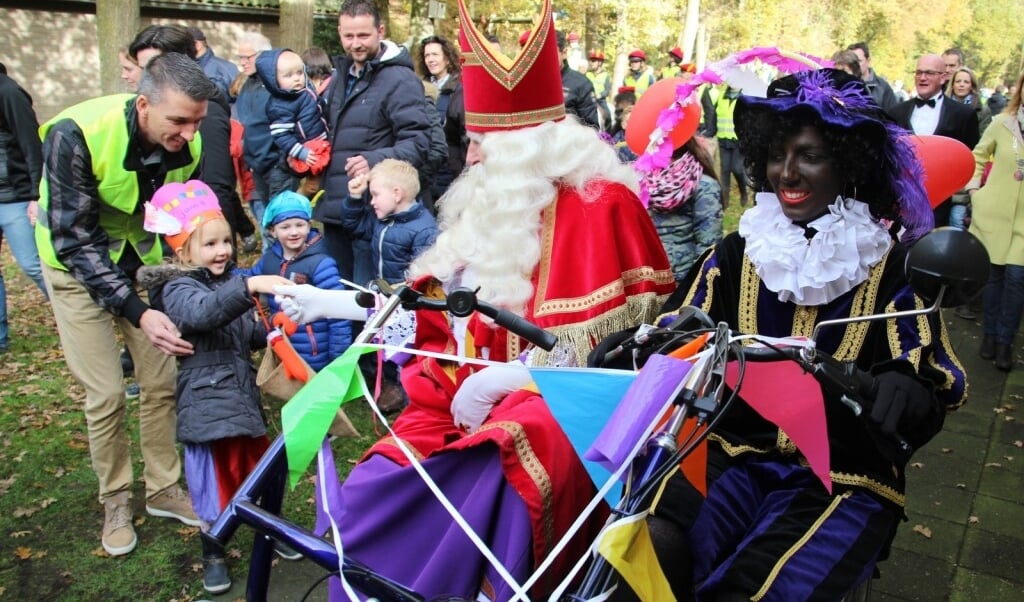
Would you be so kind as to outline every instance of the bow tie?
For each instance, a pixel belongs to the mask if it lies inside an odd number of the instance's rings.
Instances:
[[[918,97],[914,99],[915,101],[916,107],[922,107],[926,105],[933,108],[936,106],[936,100],[934,97],[926,100]]]

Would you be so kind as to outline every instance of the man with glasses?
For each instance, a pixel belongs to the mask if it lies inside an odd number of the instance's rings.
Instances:
[[[847,50],[853,51],[857,55],[861,72],[861,77],[871,96],[879,106],[886,110],[896,105],[898,100],[888,82],[871,69],[871,56],[866,42],[858,42],[848,46]]]
[[[916,97],[899,104],[889,110],[890,115],[903,127],[918,135],[936,135],[949,137],[958,140],[972,150],[980,138],[977,119],[972,107],[945,99],[943,92],[948,76],[943,58],[937,54],[925,54],[918,59],[914,77]],[[936,226],[944,226],[949,224],[949,214],[952,204],[950,199],[946,199],[934,210]]]
[[[247,32],[240,37],[237,47],[237,59],[242,70],[247,77],[235,100],[235,110],[237,119],[244,126],[243,141],[243,158],[247,167],[251,170],[255,187],[249,203],[257,223],[262,223],[263,212],[269,200],[269,187],[268,177],[277,159],[270,130],[270,123],[266,109],[270,94],[256,73],[255,61],[259,53],[271,49],[272,45],[267,37],[257,32]]]

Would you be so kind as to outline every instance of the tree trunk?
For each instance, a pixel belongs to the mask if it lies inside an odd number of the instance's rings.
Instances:
[[[123,90],[124,84],[120,78],[120,66],[118,58],[118,50],[139,32],[140,0],[96,0],[96,16],[100,65],[100,80],[102,94],[112,94]]]
[[[700,0],[687,0],[687,6],[684,25],[680,40],[685,62],[694,62],[695,44],[699,22]]]
[[[289,48],[298,53],[302,52],[312,45],[313,35],[314,9],[314,0],[280,0],[279,27],[279,43],[282,47]]]

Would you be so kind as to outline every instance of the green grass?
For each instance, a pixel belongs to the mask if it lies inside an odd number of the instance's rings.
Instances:
[[[72,379],[63,360],[52,315],[44,298],[18,269],[6,248],[0,256],[7,286],[12,349],[0,358],[0,600],[74,601],[97,600],[191,601],[202,596],[198,531],[173,520],[150,517],[145,513],[141,458],[138,446],[137,401],[129,402],[128,429],[132,436],[133,467],[137,480],[132,488],[135,525],[140,544],[130,555],[108,558],[99,543],[104,513],[97,499],[97,482],[90,464],[83,406],[84,392]],[[354,404],[349,414],[363,436],[335,441],[337,467],[344,474],[375,438],[366,405]],[[311,526],[314,519],[312,479],[307,478],[285,497],[284,514],[301,525]],[[228,548],[234,578],[244,579],[252,536],[248,528],[241,528]],[[280,403],[267,404],[272,435],[280,430]]]

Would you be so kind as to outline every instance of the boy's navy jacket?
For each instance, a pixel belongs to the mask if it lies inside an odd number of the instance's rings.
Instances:
[[[267,332],[262,322],[254,319],[255,300],[248,292],[245,278],[228,272],[215,277],[206,269],[185,270],[176,264],[142,267],[138,273],[139,283],[149,291],[152,306],[165,313],[195,349],[193,355],[179,357],[176,392],[178,441],[189,444],[204,443],[230,437],[254,437],[264,435],[266,431],[256,379],[256,369],[251,359],[252,350],[266,347]]]
[[[262,52],[257,57],[255,67],[258,76],[270,94],[266,109],[271,131],[275,145],[284,153],[304,160],[306,153],[302,148],[302,143],[319,138],[327,138],[326,122],[322,114],[316,91],[308,80],[305,89],[297,91],[281,89],[277,81],[277,61],[281,54],[288,49],[274,49]]]
[[[342,207],[343,227],[352,232],[354,237],[371,241],[372,256],[377,276],[392,284],[404,281],[409,264],[422,252],[433,245],[438,233],[437,221],[418,200],[406,210],[379,220],[369,203],[361,198],[346,197]]]
[[[246,275],[280,275],[298,284],[309,284],[321,289],[344,290],[335,261],[326,254],[326,246],[319,231],[311,230],[307,239],[307,247],[291,260],[285,260],[281,243],[276,240],[252,267],[239,271]],[[293,346],[314,371],[318,371],[343,353],[351,343],[351,326],[348,320],[320,320],[306,324],[299,325],[299,329],[288,338]],[[272,315],[281,309],[272,297],[268,295],[268,302]]]

